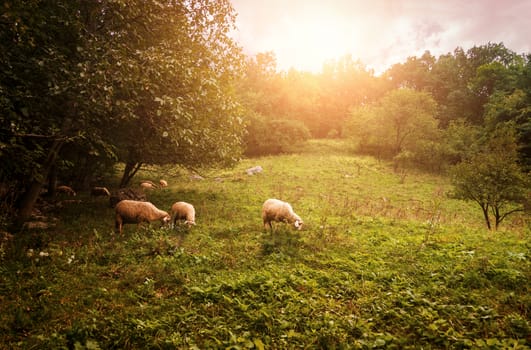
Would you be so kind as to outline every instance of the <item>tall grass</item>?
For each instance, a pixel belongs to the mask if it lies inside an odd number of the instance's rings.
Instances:
[[[126,225],[122,236],[113,234],[113,212],[106,201],[81,194],[83,202],[58,211],[59,224],[53,230],[28,233],[3,242],[0,271],[0,348],[21,348],[169,348],[311,348],[512,348],[523,349],[531,347],[530,232],[524,217],[516,217],[498,232],[485,231],[479,211],[472,203],[456,201],[447,196],[450,186],[444,177],[412,172],[404,179],[388,165],[370,158],[353,156],[340,141],[312,141],[295,154],[244,160],[235,168],[206,173],[203,180],[191,179],[184,171],[150,168],[138,178],[166,178],[171,186],[148,194],[150,200],[164,210],[180,199],[195,204],[198,224],[190,230]],[[280,224],[272,234],[263,229],[260,214],[262,202],[271,196],[289,201],[306,223],[301,232]],[[260,164],[265,172],[248,177],[244,169]]]

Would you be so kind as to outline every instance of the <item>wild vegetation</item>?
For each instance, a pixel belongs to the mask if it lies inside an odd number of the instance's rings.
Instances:
[[[166,210],[178,199],[195,204],[197,225],[188,230],[126,225],[122,236],[113,233],[113,212],[106,199],[78,194],[84,203],[72,204],[53,214],[59,218],[54,229],[27,233],[1,243],[0,286],[0,342],[3,348],[257,348],[434,348],[506,348],[525,349],[531,347],[531,271],[530,218],[515,214],[500,231],[489,231],[480,224],[481,215],[473,203],[456,200],[447,195],[452,187],[446,177],[413,172],[404,177],[393,171],[393,164],[351,154],[343,141],[310,141],[294,154],[247,159],[232,169],[209,172],[201,181],[176,168],[149,168],[141,171],[142,178],[168,178],[169,187],[148,193],[149,200]],[[263,228],[260,210],[264,199],[274,197],[288,200],[306,224],[301,232],[279,224],[273,235]],[[264,172],[249,176],[244,169],[260,163]]]
[[[322,72],[277,71],[274,52],[245,56],[230,34],[237,16],[229,0],[181,0],[5,1],[0,6],[0,299],[0,348],[127,348],[531,348],[530,300],[531,114],[531,55],[513,52],[502,43],[490,43],[434,57],[429,52],[396,64],[379,76],[349,55],[324,64]],[[163,177],[170,186],[134,195],[167,211],[176,200],[194,204],[197,225],[174,229],[125,224],[124,235],[114,234],[114,212],[106,197],[90,196],[91,188],[106,186],[114,193],[132,193],[141,180],[157,181]],[[260,212],[263,200],[273,197],[288,201],[305,222],[302,232],[280,224],[272,235],[262,228]],[[78,196],[68,197],[56,189],[69,185]],[[250,177],[244,170],[257,164],[264,170]]]
[[[347,138],[357,145],[356,152],[394,161],[396,169],[417,168],[442,173],[458,163],[478,160],[489,139],[499,129],[511,129],[506,144],[517,151],[517,158],[511,158],[511,179],[522,178],[517,189],[523,196],[508,196],[516,210],[523,210],[528,197],[530,159],[531,61],[529,53],[515,53],[501,43],[489,43],[435,57],[428,52],[392,66],[379,76],[349,55],[325,63],[321,72],[277,71],[274,52],[245,56],[230,34],[235,27],[235,12],[229,0],[159,1],[103,1],[5,1],[0,8],[0,125],[0,204],[3,214],[0,223],[16,233],[29,219],[42,191],[54,198],[56,185],[67,185],[79,191],[98,185],[119,164],[125,164],[119,187],[127,187],[142,167],[152,165],[177,165],[196,170],[234,165],[243,155],[254,156],[283,153],[294,144],[313,138]]]

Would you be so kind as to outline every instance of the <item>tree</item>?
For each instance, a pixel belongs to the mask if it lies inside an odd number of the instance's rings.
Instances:
[[[507,68],[499,68],[497,75],[491,69],[487,78],[484,73],[482,81],[490,82],[485,86],[493,86],[492,91],[485,106],[485,126],[490,130],[495,129],[499,124],[508,123],[514,123],[518,132],[519,153],[523,164],[527,169],[531,169],[531,62],[530,57],[522,56],[515,60],[515,64]]]
[[[508,216],[513,213],[524,210],[523,203],[529,190],[530,181],[529,176],[525,175],[518,163],[518,149],[516,139],[516,133],[513,127],[507,125],[498,127],[492,134],[487,135],[487,139],[480,150],[467,159],[452,168],[452,179],[455,189],[455,198],[474,201],[481,207],[486,224],[488,228],[497,230],[501,222]],[[494,216],[494,228],[491,221],[491,216]]]
[[[478,152],[481,129],[478,126],[470,125],[465,121],[461,119],[452,121],[444,130],[441,142],[443,148],[442,150],[444,161],[447,165],[455,165],[466,159],[468,159],[474,154]]]
[[[88,45],[80,35],[79,7],[77,2],[17,1],[4,1],[0,23],[0,98],[1,129],[0,142],[1,148],[0,161],[7,166],[0,171],[0,182],[14,184],[11,188],[18,208],[17,221],[20,225],[29,215],[45,181],[53,168],[64,145],[68,142],[75,142],[92,133],[94,116],[109,104],[106,96],[83,78],[85,74],[83,63],[89,55]]]
[[[286,119],[277,120],[266,118],[258,114],[250,114],[247,119],[247,132],[245,138],[245,154],[249,156],[258,156],[283,153],[289,151],[290,147],[306,140],[310,138],[310,133],[308,129],[301,121],[295,120],[284,120]]]
[[[349,110],[356,107],[371,103],[381,96],[379,91],[381,87],[374,76],[374,72],[368,68],[359,60],[354,60],[351,55],[345,55],[338,59],[329,61],[325,63],[319,81],[321,89],[320,95],[318,101],[318,113],[320,116],[320,129],[313,131],[315,137],[325,137],[331,132],[335,132],[339,133],[349,116]]]
[[[429,51],[426,51],[420,58],[414,57],[408,57],[406,62],[395,64],[385,72],[386,78],[397,88],[404,87],[414,89],[418,91],[430,91],[433,84],[430,80],[432,77],[431,72],[436,61]]]
[[[264,52],[247,58],[245,62],[244,72],[238,86],[239,99],[248,113],[257,113],[264,116],[278,117],[279,114],[280,89],[282,82],[281,75],[277,73],[276,58],[273,52]]]
[[[235,15],[229,0],[186,0],[161,2],[153,0],[47,1],[5,1],[0,11],[0,111],[1,115],[0,162],[10,165],[0,170],[0,183],[17,183],[13,191],[18,194],[16,227],[27,219],[45,181],[62,157],[89,165],[93,155],[125,162],[124,185],[142,164],[163,164],[172,163],[190,167],[230,163],[238,159],[243,126],[232,86],[241,66],[240,49],[228,34],[234,23]],[[62,152],[66,143],[70,146],[67,152]]]
[[[388,145],[381,141],[386,139],[385,131],[382,125],[384,122],[381,114],[376,106],[359,106],[361,107],[352,108],[350,112],[350,117],[345,124],[343,131],[343,136],[352,139],[355,148],[360,152],[364,154],[370,154],[375,156],[379,159],[386,156],[389,151]]]
[[[113,113],[122,117],[115,129],[114,136],[118,159],[126,163],[120,186],[126,186],[139,168],[144,164],[175,164],[195,169],[205,166],[234,163],[241,153],[240,145],[243,126],[240,116],[240,109],[233,91],[233,85],[241,70],[242,60],[240,50],[228,35],[233,26],[234,11],[229,1],[200,0],[165,3],[139,1],[136,7],[125,3],[117,8],[117,16],[124,21],[123,31],[127,31],[127,23],[140,21],[143,25],[134,40],[130,40],[128,31],[124,35],[126,41],[116,40],[111,43],[110,55],[122,65],[124,72],[113,83],[113,92],[116,102]],[[126,54],[113,57],[116,51]]]
[[[404,88],[404,89],[393,90],[387,94],[376,104],[369,106],[357,108],[351,111],[351,118],[346,125],[345,136],[356,139],[360,151],[366,151],[379,157],[391,159],[402,152],[406,152],[412,155],[419,154],[423,143],[437,140],[438,135],[437,122],[434,117],[436,110],[436,104],[432,97],[427,93]]]

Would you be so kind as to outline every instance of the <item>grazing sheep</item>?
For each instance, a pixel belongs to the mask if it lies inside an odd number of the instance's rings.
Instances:
[[[195,225],[195,208],[190,204],[186,202],[177,202],[172,205],[171,210],[171,222],[175,227],[177,220],[185,220],[185,224],[189,226]]]
[[[160,220],[163,226],[170,221],[170,215],[166,212],[155,207],[152,203],[132,200],[123,200],[116,204],[115,213],[115,230],[122,234],[123,224],[130,223],[136,223],[139,225],[143,222],[149,223],[153,221]]]
[[[155,184],[156,183],[150,180],[142,180],[141,183],[148,183],[154,186],[158,186]]]
[[[91,190],[91,196],[105,196],[110,197],[111,195],[109,190],[105,187],[93,187]]]
[[[158,187],[157,185],[150,181],[143,181],[140,183],[140,187],[144,190],[150,190],[157,189]]]
[[[289,203],[276,199],[269,199],[264,202],[262,209],[262,217],[265,229],[269,225],[272,232],[273,230],[272,221],[283,222],[293,224],[295,228],[299,230],[302,228],[303,222],[301,218],[293,211],[292,207]]]
[[[247,169],[246,171],[247,175],[252,175],[257,174],[263,172],[263,168],[259,165],[252,167]]]
[[[70,187],[65,185],[61,185],[56,187],[56,191],[57,193],[61,193],[66,194],[72,196],[76,196],[76,192]]]
[[[163,179],[160,179],[159,182],[160,187],[167,187],[168,185],[167,181]]]

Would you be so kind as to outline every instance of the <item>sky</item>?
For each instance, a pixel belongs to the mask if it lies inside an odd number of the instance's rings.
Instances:
[[[275,53],[278,70],[288,70],[292,68],[303,71],[320,72],[324,62],[351,55],[354,60],[359,60],[377,74],[383,72],[393,64],[405,62],[411,56],[419,57],[427,50],[435,57],[452,52],[459,46],[467,51],[470,47],[502,42],[509,49],[518,53],[531,53],[531,0],[318,0],[231,0],[237,15],[236,24],[237,29],[232,35],[248,55],[271,51]]]

